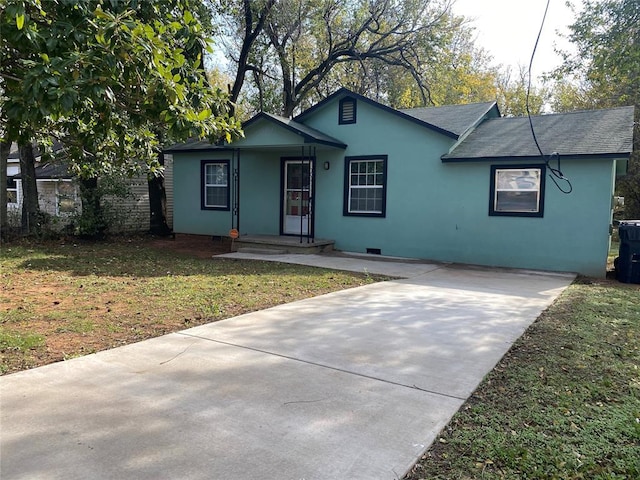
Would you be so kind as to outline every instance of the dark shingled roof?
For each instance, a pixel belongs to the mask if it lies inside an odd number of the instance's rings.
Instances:
[[[341,97],[351,97],[387,112],[443,134],[452,138],[457,139],[470,128],[485,114],[495,107],[498,114],[496,102],[490,102],[466,105],[455,105],[443,107],[426,107],[402,110],[392,108],[342,87],[332,94],[295,117],[295,121],[302,121],[314,112],[335,99]]]
[[[495,100],[494,102],[489,102],[458,105],[453,105],[434,107],[423,107],[398,110],[401,112],[415,118],[453,133],[459,136],[466,132],[471,126],[490,111],[496,104]]]
[[[200,140],[193,138],[195,139],[190,139],[185,142],[181,143],[174,144],[166,148],[162,151],[169,153],[174,152],[180,152],[199,151],[219,149],[228,149],[229,147],[225,146],[221,146],[213,144],[206,140]]]
[[[544,155],[556,152],[562,156],[615,156],[627,156],[632,152],[633,136],[634,106],[600,110],[584,111],[536,116],[531,117],[535,133]],[[527,117],[506,117],[486,120],[471,133],[450,153],[442,156],[442,161],[470,161],[488,159],[540,157],[535,144]]]
[[[36,179],[69,179],[74,176],[69,172],[68,166],[63,164],[45,163],[35,168]],[[20,179],[22,178],[20,172],[12,178]]]
[[[9,160],[19,160],[20,156],[19,148],[17,143],[13,142],[11,145],[10,150],[8,157]],[[63,149],[63,145],[61,142],[53,140],[52,150],[54,154],[58,153],[59,151]],[[42,154],[37,143],[33,142],[34,150],[34,155],[37,161]]]

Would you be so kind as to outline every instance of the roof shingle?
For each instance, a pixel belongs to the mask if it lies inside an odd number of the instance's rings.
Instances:
[[[471,126],[490,111],[495,106],[496,102],[491,102],[441,106],[437,107],[422,107],[399,110],[403,113],[418,119],[429,124],[436,126],[459,136],[466,132]]]
[[[536,137],[544,154],[557,153],[562,156],[605,155],[629,155],[633,148],[633,132],[634,106],[585,111],[535,116],[531,118]],[[538,157],[540,154],[535,144],[528,117],[505,117],[486,120],[481,124],[448,154],[442,156],[442,161],[468,161],[488,159]]]

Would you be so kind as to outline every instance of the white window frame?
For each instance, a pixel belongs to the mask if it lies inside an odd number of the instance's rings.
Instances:
[[[229,210],[230,197],[229,178],[229,160],[203,160],[201,172],[202,178],[202,199],[201,206],[203,210]],[[226,183],[207,183],[207,174],[208,168],[213,166],[218,167],[222,166],[224,170]],[[226,199],[225,204],[207,204],[207,191],[212,188],[217,189],[225,189],[225,197]]]
[[[10,178],[7,182],[7,204],[8,208],[14,208],[19,206],[19,195],[18,180]],[[13,192],[13,198],[15,199],[15,203],[10,201],[10,193]],[[9,188],[9,181],[12,181],[14,188]]]
[[[491,196],[489,214],[492,216],[517,216],[542,217],[544,212],[544,201],[545,169],[545,165],[493,165],[491,168]],[[504,205],[500,205],[500,201],[499,197],[501,192],[505,192],[517,195],[535,193],[535,206],[533,209],[529,208],[508,207]]]
[[[387,155],[345,157],[345,186],[344,215],[383,217],[386,215],[386,194],[387,172]],[[381,209],[372,210],[352,209],[351,205],[352,201],[352,194],[356,190],[381,190]],[[365,168],[366,171],[362,173],[359,172],[351,173],[352,165],[371,164],[369,163],[380,164],[382,172],[368,173],[368,168]],[[355,175],[359,178],[363,176],[374,175],[374,183],[361,185],[359,181],[357,185],[352,184],[352,176]],[[382,180],[380,184],[376,181],[378,174]],[[378,170],[375,166],[373,170]]]

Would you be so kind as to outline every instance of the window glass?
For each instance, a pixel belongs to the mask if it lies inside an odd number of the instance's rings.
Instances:
[[[11,178],[7,179],[7,204],[17,204],[17,182],[14,178]]]
[[[75,187],[72,182],[67,182],[59,181],[57,184],[57,209],[59,214],[63,214],[74,213],[76,209],[76,196]]]
[[[495,214],[531,215],[542,216],[542,200],[544,173],[541,167],[533,167],[503,168],[492,166],[493,183],[492,202],[490,213]]]
[[[384,216],[385,212],[385,192],[386,188],[385,169],[386,157],[362,158],[351,159],[347,156],[346,161],[348,162],[347,189],[345,201],[345,214],[380,216]]]
[[[228,176],[228,162],[218,162],[204,163],[203,168],[203,208],[219,208],[224,209],[228,208],[229,197]]]

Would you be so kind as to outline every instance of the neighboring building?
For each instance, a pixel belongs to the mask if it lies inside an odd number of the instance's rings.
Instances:
[[[39,152],[36,150],[36,175],[40,209],[56,218],[58,226],[63,227],[73,215],[80,213],[81,203],[79,187],[64,165],[42,162]],[[106,215],[110,222],[109,231],[113,233],[127,233],[149,231],[149,196],[146,176],[123,179],[127,192],[125,196],[106,195],[103,200]],[[8,210],[10,215],[14,215],[14,222],[18,222],[23,198],[20,176],[19,153],[17,146],[13,144],[9,155],[7,171]],[[172,211],[173,194],[172,187],[172,155],[165,155],[165,185],[167,197],[167,222],[171,227],[173,218]]]
[[[239,242],[252,240],[280,244],[297,237],[304,245],[322,239],[331,241],[337,250],[449,262],[582,273],[593,276],[605,276],[609,244],[616,168],[625,164],[632,150],[633,107],[538,116],[531,119],[538,142],[545,153],[557,152],[559,157],[541,157],[535,145],[528,118],[501,118],[495,102],[397,111],[343,88],[292,120],[262,112],[244,124],[245,137],[228,145],[219,146],[195,140],[166,149],[174,158],[174,232],[226,236],[232,228],[239,230]],[[549,176],[559,166],[573,188],[568,195],[569,183]]]
[[[80,201],[78,189],[67,170],[66,167],[42,162],[40,154],[36,149],[36,175],[40,209],[53,216],[63,218],[77,212],[80,207]],[[22,204],[23,193],[20,175],[19,152],[17,145],[13,143],[8,158],[7,176],[8,212],[19,215]]]

